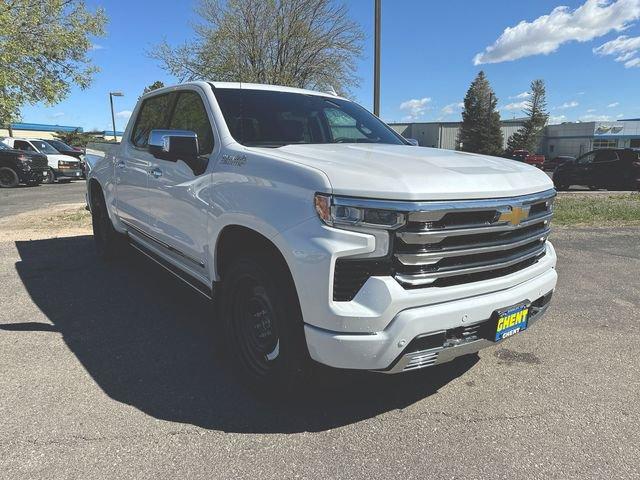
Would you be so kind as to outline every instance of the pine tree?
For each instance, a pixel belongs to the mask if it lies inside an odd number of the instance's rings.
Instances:
[[[503,137],[501,129],[500,114],[496,109],[498,101],[483,71],[480,71],[468,90],[464,100],[464,109],[462,113],[463,120],[458,137],[458,148],[463,151],[499,156],[503,150]]]
[[[535,153],[539,144],[540,139],[548,118],[548,113],[546,110],[546,91],[544,81],[540,79],[531,82],[531,97],[526,107],[523,111],[527,117],[527,119],[522,127],[514,133],[508,140],[507,151],[522,150],[526,150]]]

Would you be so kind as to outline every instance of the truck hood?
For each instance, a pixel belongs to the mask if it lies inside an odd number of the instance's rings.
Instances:
[[[324,172],[330,181],[334,194],[362,197],[401,200],[432,200],[492,198],[530,194],[553,188],[552,180],[539,169],[516,161],[483,155],[439,149],[399,145],[331,144],[315,144],[311,145],[290,145],[274,149],[252,148],[266,154],[308,165]]]
[[[61,154],[46,154],[47,157],[50,163],[55,162],[56,165],[59,161],[61,161],[80,163],[78,159],[72,156]]]

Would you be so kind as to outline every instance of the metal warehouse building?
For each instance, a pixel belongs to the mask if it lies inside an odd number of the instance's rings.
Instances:
[[[565,155],[578,156],[589,151],[601,148],[623,148],[627,147],[640,148],[640,119],[632,119],[613,122],[594,122],[564,123],[557,125],[550,125],[546,127],[544,136],[541,142],[540,152],[549,157],[554,157],[558,155]]]
[[[456,149],[457,143],[457,139],[461,124],[461,122],[426,122],[422,123],[390,123],[389,125],[397,132],[406,138],[412,138],[417,140],[421,146],[449,149]],[[514,119],[501,121],[501,128],[503,135],[503,148],[506,148],[508,138],[516,131],[523,126],[524,119]]]
[[[613,122],[569,122],[556,125],[550,125],[546,127],[537,152],[546,155],[549,159],[559,155],[578,156],[586,152],[601,148],[629,147],[634,148],[640,148],[640,119],[630,119]],[[422,123],[390,123],[391,127],[406,138],[415,138],[421,146],[449,149],[455,149],[457,145],[457,137],[462,122],[426,122]],[[513,133],[523,126],[524,119],[502,120],[503,146],[506,150],[507,140]]]

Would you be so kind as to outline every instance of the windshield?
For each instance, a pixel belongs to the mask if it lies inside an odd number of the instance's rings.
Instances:
[[[54,140],[46,140],[46,144],[47,143],[51,145],[57,150],[61,152],[66,151],[73,151],[73,149],[64,143],[60,141]]]
[[[0,150],[9,150],[10,148],[6,145],[4,143],[0,142]]]
[[[385,124],[369,112],[355,103],[341,99],[307,94],[262,90],[217,88],[215,94],[230,131],[235,140],[246,146],[277,147],[292,144],[365,143],[406,145],[405,141]]]
[[[47,142],[39,140],[32,140],[31,143],[39,152],[47,154],[55,154],[59,153],[58,151],[49,144]]]

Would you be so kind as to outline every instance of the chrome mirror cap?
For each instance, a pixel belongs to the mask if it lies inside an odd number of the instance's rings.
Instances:
[[[159,129],[150,131],[148,146],[150,147],[154,147],[161,150],[163,152],[169,152],[171,148],[171,137],[193,138],[197,143],[197,134],[191,131],[183,130],[169,130]]]

